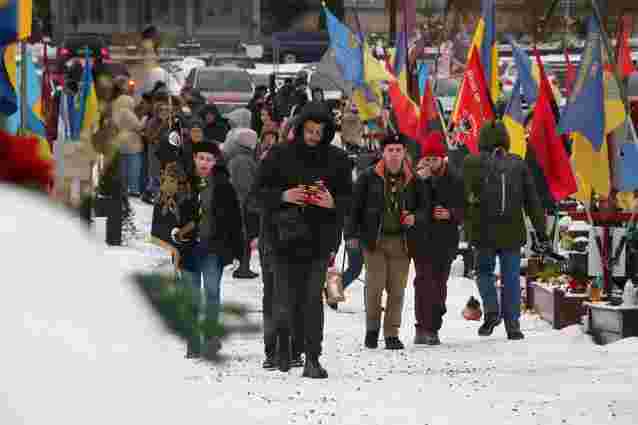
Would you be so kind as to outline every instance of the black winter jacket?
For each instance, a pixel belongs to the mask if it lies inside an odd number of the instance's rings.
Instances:
[[[211,205],[202,205],[199,194],[198,185],[198,178],[193,178],[193,195],[179,205],[180,215],[180,222],[178,226],[182,227],[190,222],[195,222],[196,224],[190,243],[181,244],[180,250],[186,264],[194,260],[188,256],[200,256],[206,253],[215,254],[221,257],[224,265],[232,264],[233,260],[241,258],[244,250],[244,241],[242,229],[241,212],[236,193],[230,181],[227,171],[222,167],[216,166],[208,184],[213,184],[213,192]],[[209,213],[207,217],[211,224],[211,233],[207,239],[196,242],[200,235],[199,216],[200,206]]]
[[[263,210],[263,237],[272,242],[272,246],[275,254],[292,258],[319,258],[327,256],[332,252],[337,243],[336,239],[340,232],[339,223],[343,223],[343,216],[347,210],[352,194],[352,167],[344,151],[330,144],[336,130],[331,116],[311,104],[302,111],[295,133],[296,137],[292,143],[273,147],[266,158],[262,162],[259,169],[256,185],[257,196]],[[277,218],[284,209],[301,207],[282,203],[282,196],[285,191],[302,184],[314,184],[320,178],[335,200],[335,209],[329,209],[308,205],[301,209],[304,222],[309,226],[313,241],[300,246],[278,244],[277,231]],[[308,146],[303,140],[303,125],[308,120],[324,123],[324,131],[321,143],[315,147]]]
[[[370,168],[358,177],[353,193],[352,208],[351,213],[347,217],[344,235],[346,240],[358,239],[365,249],[374,251],[383,235],[382,233],[385,204],[385,167],[383,161],[379,161],[375,166]],[[416,219],[415,225],[410,228],[403,229],[402,236],[406,252],[412,257],[416,254],[417,243],[420,236],[428,227],[431,220],[431,212],[432,208],[430,197],[422,180],[417,178],[406,163],[403,170],[405,188],[402,193],[401,208],[414,214]]]
[[[423,237],[417,244],[417,256],[425,256],[434,260],[451,261],[454,257],[458,249],[459,239],[459,225],[463,222],[464,190],[462,177],[452,167],[448,166],[445,174],[441,176],[433,176],[423,179],[426,189],[431,195],[431,209],[429,213],[432,217],[434,207],[439,206],[450,210],[451,217],[449,221],[438,221],[433,219],[430,225],[425,231]]]

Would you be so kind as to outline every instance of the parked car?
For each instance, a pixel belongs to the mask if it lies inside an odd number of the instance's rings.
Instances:
[[[107,40],[102,36],[94,34],[68,34],[58,48],[57,57],[61,64],[67,64],[71,59],[78,58],[84,59],[87,47],[90,50],[91,59],[98,63],[110,60],[110,53]]]
[[[319,62],[328,48],[330,41],[329,35],[327,31],[308,32],[299,32],[292,31],[275,33],[270,37],[265,38],[262,44],[264,49],[262,59],[265,61],[274,61],[286,64]],[[274,57],[277,52],[278,58]]]
[[[206,99],[217,106],[222,114],[224,114],[240,107],[245,107],[252,98],[255,88],[254,82],[251,76],[246,70],[235,67],[199,67],[191,70],[186,80],[186,85],[199,90]]]

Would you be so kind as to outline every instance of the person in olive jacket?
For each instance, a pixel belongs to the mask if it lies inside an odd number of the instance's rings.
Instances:
[[[352,166],[344,151],[331,144],[335,133],[334,118],[323,109],[311,103],[302,110],[295,132],[295,139],[291,143],[274,146],[261,164],[256,183],[256,192],[263,208],[264,231],[266,239],[272,244],[275,279],[274,286],[274,319],[279,341],[279,368],[283,371],[290,370],[290,331],[295,328],[293,321],[301,319],[304,325],[305,362],[303,376],[313,378],[327,378],[327,372],[319,362],[323,337],[323,311],[322,290],[325,280],[330,256],[336,244],[339,224],[349,204],[352,190]]]
[[[446,312],[447,284],[452,262],[458,250],[459,238],[459,227],[463,218],[463,179],[447,162],[447,150],[442,132],[434,131],[420,143],[422,158],[417,167],[417,174],[422,178],[427,190],[431,196],[433,208],[431,212],[432,222],[422,235],[417,248],[417,254],[414,260],[416,274],[414,279],[416,328],[415,344],[438,345],[440,341],[438,333],[442,326],[443,317]]]
[[[406,140],[403,136],[389,135],[381,142],[383,155],[381,160],[373,167],[366,170],[359,176],[354,189],[351,213],[347,218],[345,237],[349,247],[360,245],[363,249],[366,267],[366,308],[367,312],[366,331],[364,344],[368,348],[377,348],[381,324],[383,290],[387,293],[384,323],[385,348],[395,350],[403,349],[404,345],[399,338],[405,289],[407,282],[410,262],[415,253],[415,244],[416,236],[425,229],[430,221],[430,201],[424,185],[414,174],[407,156]]]
[[[510,146],[509,136],[503,121],[489,121],[481,128],[479,139],[480,155],[465,157],[464,165],[465,228],[472,245],[477,251],[478,286],[485,309],[484,322],[478,332],[480,336],[489,336],[504,318],[508,339],[519,340],[525,338],[520,328],[520,271],[521,247],[526,244],[527,234],[524,213],[529,216],[541,245],[544,249],[548,248],[544,211],[530,171],[525,161],[516,155],[508,153]],[[500,307],[495,284],[495,263],[499,255],[502,287]]]

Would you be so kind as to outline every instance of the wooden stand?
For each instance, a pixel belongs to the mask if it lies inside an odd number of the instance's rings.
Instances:
[[[592,303],[586,302],[585,306],[588,310],[589,332],[593,337],[596,343],[603,345],[614,342],[627,337],[638,336],[638,306],[612,306],[605,303]]]
[[[554,329],[561,329],[567,326],[580,323],[582,317],[586,312],[583,303],[590,299],[586,294],[569,294],[558,288],[549,288],[535,282],[528,282],[527,291],[527,299],[528,305],[534,309],[539,314],[541,318],[549,322]]]

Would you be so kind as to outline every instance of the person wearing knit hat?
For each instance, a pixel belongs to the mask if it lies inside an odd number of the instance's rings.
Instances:
[[[424,186],[415,176],[408,160],[405,138],[399,135],[388,135],[381,141],[382,151],[382,159],[373,167],[369,168],[360,175],[356,181],[349,220],[346,221],[344,236],[348,248],[362,247],[367,268],[366,279],[366,330],[364,344],[367,348],[374,349],[378,347],[378,341],[382,323],[386,349],[395,350],[404,349],[404,345],[399,338],[399,331],[401,327],[405,288],[407,282],[411,257],[415,256],[414,244],[418,235],[425,234],[430,217],[430,208],[428,195],[424,190]],[[382,315],[381,299],[384,291],[388,294],[384,314]]]
[[[442,132],[433,132],[421,142],[422,158],[418,163],[417,172],[426,190],[430,194],[433,208],[429,214],[431,219],[427,232],[421,233],[414,261],[416,274],[414,279],[415,295],[415,345],[440,345],[439,332],[442,326],[442,319],[446,311],[447,284],[452,262],[458,248],[459,238],[458,228],[463,216],[463,180],[456,172],[447,166],[447,150]]]
[[[445,137],[441,132],[437,131],[433,131],[426,137],[420,141],[421,149],[421,155],[424,159],[426,157],[430,157],[445,158],[447,155],[447,148],[445,145]]]

